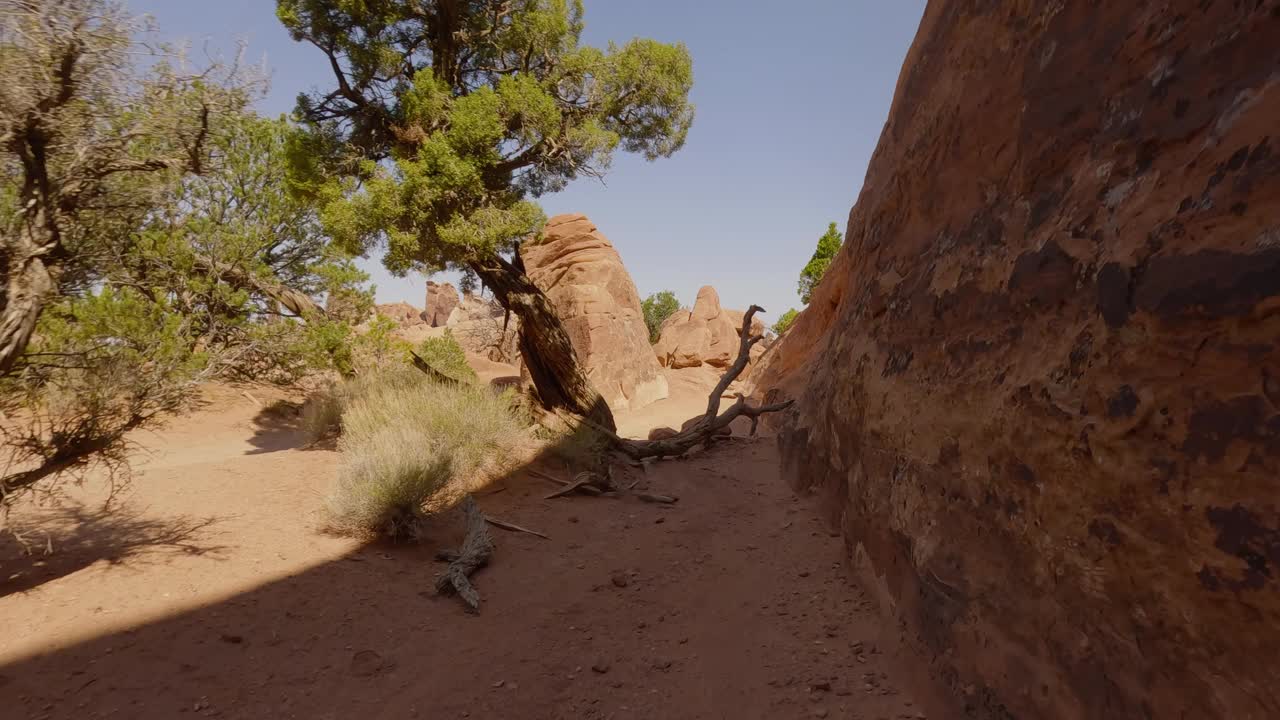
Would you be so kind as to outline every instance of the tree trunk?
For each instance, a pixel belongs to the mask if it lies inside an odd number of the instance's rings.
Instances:
[[[516,314],[520,321],[519,334],[520,349],[542,405],[549,410],[561,409],[587,419],[611,432],[617,430],[611,410],[586,376],[564,327],[546,295],[520,270],[496,254],[481,262],[472,262],[470,266],[505,309]]]
[[[19,256],[10,258],[11,265],[7,268],[0,314],[0,376],[9,373],[26,349],[45,304],[54,291],[54,280],[43,258],[26,253],[20,248],[15,248]]]

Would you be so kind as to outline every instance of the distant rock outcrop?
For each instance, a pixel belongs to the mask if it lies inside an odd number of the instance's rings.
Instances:
[[[676,369],[699,366],[705,364],[718,368],[726,368],[737,355],[739,344],[738,332],[741,327],[744,312],[722,309],[717,291],[709,285],[700,289],[692,311],[682,309],[668,317],[661,327],[659,341],[652,347],[659,363],[665,367]]]
[[[652,352],[637,290],[617,251],[585,215],[559,215],[550,219],[541,238],[523,245],[521,256],[530,279],[546,294],[555,308],[592,383],[615,412],[643,407],[668,395],[667,382]]]
[[[397,303],[383,304],[376,305],[375,310],[377,314],[395,321],[400,327],[411,327],[424,324],[422,316],[422,311],[408,303],[398,302]]]
[[[451,283],[437,283],[433,281],[427,281],[426,287],[425,309],[422,314],[423,320],[432,327],[441,327],[446,325],[451,314],[460,302],[459,292]]]
[[[496,362],[514,364],[518,359],[518,319],[514,314],[508,315],[498,303],[469,293],[464,293],[449,315],[445,324],[465,350],[485,357]]]
[[[785,471],[795,485],[825,498],[845,534],[852,561],[930,669],[954,688],[959,708],[944,716],[983,719],[1280,718],[1280,251],[1280,9],[1275,2],[1037,2],[932,0],[906,60],[894,103],[848,224],[845,244],[797,322],[766,355],[755,379],[762,395],[798,400],[779,429]]]

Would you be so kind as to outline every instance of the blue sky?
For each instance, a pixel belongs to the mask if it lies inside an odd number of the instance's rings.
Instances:
[[[582,179],[563,192],[540,199],[547,214],[585,212],[619,250],[642,295],[668,288],[684,303],[690,304],[703,284],[715,285],[726,307],[743,308],[753,302],[770,310],[767,320],[800,303],[796,293],[797,276],[829,222],[836,221],[842,231],[885,121],[902,61],[921,18],[926,0],[793,0],[783,3],[755,0],[586,0],[586,42],[597,46],[641,36],[687,44],[693,57],[697,116],[685,148],[672,158],[652,163],[620,153],[605,183]],[[194,54],[233,55],[238,40],[248,43],[246,60],[270,67],[273,87],[258,108],[268,115],[291,111],[297,92],[333,83],[322,55],[311,47],[293,43],[275,18],[273,0],[127,0],[132,11],[154,15],[163,37],[188,41]],[[406,301],[422,306],[425,283],[423,277],[393,278],[373,259],[364,263],[378,285],[378,302]]]

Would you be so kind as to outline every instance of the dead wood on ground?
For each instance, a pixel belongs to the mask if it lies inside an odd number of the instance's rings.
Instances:
[[[436,579],[435,587],[438,594],[457,594],[467,605],[470,612],[479,612],[480,596],[470,582],[470,576],[479,569],[486,566],[496,546],[487,528],[488,521],[473,497],[468,495],[462,503],[467,529],[463,543],[459,551],[439,553],[437,557],[449,560],[449,565]]]

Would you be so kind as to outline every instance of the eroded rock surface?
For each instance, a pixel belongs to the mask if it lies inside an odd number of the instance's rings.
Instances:
[[[693,310],[682,309],[668,317],[661,327],[659,340],[652,348],[662,366],[676,369],[699,366],[704,364],[725,369],[736,357],[739,346],[738,331],[741,327],[743,312],[722,309],[717,291],[711,285],[700,288]]]
[[[529,277],[549,298],[560,317],[589,378],[614,412],[637,409],[668,396],[668,386],[650,346],[637,290],[616,249],[585,215],[558,215],[549,220],[541,238],[524,246],[521,254]]]
[[[445,325],[467,352],[483,356],[492,361],[510,364],[518,363],[518,316],[506,313],[496,301],[465,292],[449,315]]]
[[[884,609],[906,623],[910,642],[953,689],[965,716],[980,718],[1280,718],[1280,316],[1280,2],[1027,3],[931,1],[902,73],[893,107],[847,229],[847,241],[808,308],[765,358],[754,380],[762,395],[791,395],[800,401],[781,427],[784,465],[797,486],[821,492],[845,532],[852,558],[881,591]]]
[[[446,325],[451,314],[460,302],[460,297],[456,288],[450,283],[439,283],[427,280],[426,287],[425,309],[422,314],[423,320],[432,327],[441,327]]]

